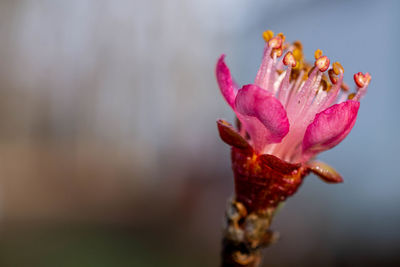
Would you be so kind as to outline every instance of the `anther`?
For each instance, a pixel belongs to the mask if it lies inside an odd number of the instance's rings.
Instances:
[[[334,73],[337,75],[339,75],[339,73],[343,73],[344,71],[344,70],[342,66],[339,62],[334,62],[332,65]]]
[[[296,69],[292,69],[292,71],[290,75],[290,81],[297,80],[300,74],[300,71],[299,70],[295,68]]]
[[[329,68],[330,62],[329,58],[326,56],[322,56],[318,58],[315,62],[315,66],[322,72],[324,72]]]
[[[290,52],[287,52],[283,59],[283,61],[284,65],[288,66],[290,65],[291,67],[295,67],[297,63],[295,58],[292,53],[292,52],[288,51]]]
[[[293,44],[295,47],[301,50],[303,49],[303,46],[301,42],[299,41],[295,41]]]
[[[268,31],[264,31],[262,35],[264,40],[266,41],[264,42],[268,42],[274,35],[274,33],[270,30],[266,30]]]
[[[364,74],[361,72],[357,72],[359,73],[354,74],[354,80],[357,86],[360,88],[364,87],[370,83],[371,77],[369,73]]]
[[[318,49],[317,49],[314,54],[316,60],[317,60],[323,55],[322,50]]]
[[[284,42],[286,37],[285,36],[283,33],[278,33],[277,36],[279,36],[282,40],[282,42]]]
[[[324,79],[322,79],[320,83],[322,87],[322,90],[325,91],[329,92],[329,91],[331,88],[331,84],[329,83]]]
[[[283,53],[283,49],[281,48],[276,48],[276,49],[274,48],[271,53],[271,57],[273,58],[274,56],[279,57],[281,57]]]
[[[282,40],[280,36],[276,36],[272,38],[268,41],[269,48],[270,47],[274,49],[279,48],[282,46]]]
[[[329,80],[328,76],[325,74],[323,74],[321,80],[320,85],[322,86],[323,90],[329,92],[332,86],[332,84]]]
[[[352,93],[348,95],[348,99],[351,100],[355,97],[356,94],[354,93]]]
[[[329,69],[328,73],[330,80],[332,83],[332,84],[336,84],[338,80],[337,73],[336,75],[334,69]]]
[[[294,49],[293,50],[293,54],[296,60],[301,60],[303,58],[303,54],[301,50],[297,48],[296,48]]]
[[[293,68],[298,69],[300,70],[303,66],[304,56],[302,50],[301,43],[297,41],[297,42],[294,43],[294,48],[292,52],[294,57],[297,62],[297,63],[296,67]],[[298,45],[295,44],[297,43]]]

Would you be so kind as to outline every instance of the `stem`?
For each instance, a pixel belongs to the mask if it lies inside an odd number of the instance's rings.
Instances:
[[[223,235],[222,246],[222,267],[256,267],[260,265],[262,256],[261,249],[277,241],[279,233],[269,230],[269,228],[276,208],[269,208],[265,210],[256,212],[248,213],[245,207],[242,203],[233,200],[228,203],[225,216],[226,220],[226,224]]]

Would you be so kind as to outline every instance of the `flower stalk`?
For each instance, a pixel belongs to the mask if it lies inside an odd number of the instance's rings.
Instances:
[[[277,232],[274,232],[269,229],[273,216],[275,212],[275,208],[271,208],[258,212],[248,213],[244,205],[240,202],[233,200],[228,202],[225,216],[226,220],[226,226],[224,231],[224,235],[222,243],[222,267],[237,267],[241,266],[254,267],[259,266],[262,258],[261,249],[277,241],[279,236]]]

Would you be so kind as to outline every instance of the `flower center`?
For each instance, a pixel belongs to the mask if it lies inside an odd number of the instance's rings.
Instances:
[[[285,36],[281,33],[274,35],[273,31],[268,30],[263,33],[263,37],[266,42],[262,64],[255,80],[255,84],[268,91],[278,98],[286,110],[290,125],[290,130],[287,136],[283,139],[281,143],[267,145],[262,152],[268,154],[272,154],[290,162],[297,162],[301,160],[301,143],[303,139],[306,128],[313,120],[316,114],[326,109],[332,105],[350,99],[357,101],[366,93],[366,89],[370,81],[371,77],[368,73],[364,74],[360,72],[354,75],[354,80],[356,84],[356,88],[355,93],[349,93],[349,86],[343,82],[343,76],[344,70],[342,66],[339,62],[330,63],[330,59],[319,49],[314,52],[315,60],[314,65],[308,64],[304,59],[303,48],[301,42],[297,41],[290,43],[285,42]]]

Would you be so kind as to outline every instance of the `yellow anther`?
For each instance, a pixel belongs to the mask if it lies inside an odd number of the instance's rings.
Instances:
[[[262,35],[264,40],[266,41],[264,42],[269,42],[270,39],[274,36],[274,32],[270,30],[266,30],[268,31],[264,31]]]
[[[296,60],[302,60],[303,58],[303,54],[301,50],[299,49],[294,49],[293,52],[293,56],[294,56]]]
[[[332,86],[332,84],[328,82],[327,81],[328,87],[326,89],[327,93],[328,92],[331,90]]]
[[[318,49],[317,49],[314,54],[316,60],[317,60],[323,55],[322,50]]]
[[[296,59],[296,63],[297,63],[295,67],[293,69],[297,70],[301,70],[302,69],[304,65],[303,61],[297,61]]]
[[[303,46],[301,42],[299,41],[295,41],[293,44],[295,47],[301,50],[303,49]]]
[[[278,33],[277,36],[281,37],[282,41],[283,42],[284,42],[286,37],[285,36],[283,33]]]
[[[339,75],[340,71],[342,74],[344,71],[344,70],[342,66],[339,62],[334,62],[332,65],[333,69],[333,72],[337,75]]]
[[[356,94],[354,93],[352,93],[348,95],[348,99],[351,100],[355,97]]]
[[[322,77],[321,81],[321,85],[324,91],[325,91],[329,92],[332,86],[332,85],[329,81],[329,79],[327,75],[325,74],[323,74]]]
[[[300,69],[304,68],[303,67],[304,56],[303,53],[301,49],[301,43],[297,41],[297,43],[300,45],[296,45],[296,41],[294,45],[295,47],[292,52],[294,57],[297,62],[297,65],[293,68],[301,70]]]

